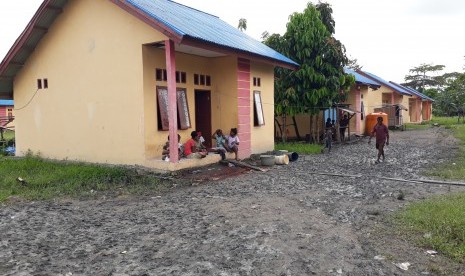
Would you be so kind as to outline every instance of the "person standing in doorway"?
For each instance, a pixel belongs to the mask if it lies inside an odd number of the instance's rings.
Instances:
[[[371,139],[374,135],[376,138],[376,149],[378,150],[378,154],[377,159],[374,163],[379,163],[382,156],[383,163],[385,159],[384,148],[385,145],[389,145],[389,132],[387,126],[383,124],[383,117],[378,117],[377,119],[377,123],[374,127],[372,132],[371,133],[368,143],[372,142],[371,141]]]
[[[345,113],[343,117],[340,121],[339,128],[340,134],[340,138],[341,142],[344,142],[345,140],[345,132],[348,127],[350,119],[352,118],[355,113],[349,116],[346,114]]]

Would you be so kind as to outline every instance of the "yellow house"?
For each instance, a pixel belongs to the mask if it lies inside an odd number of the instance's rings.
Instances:
[[[17,155],[23,155],[29,150],[40,153],[47,158],[115,164],[139,165],[162,170],[174,170],[216,162],[220,156],[212,155],[200,160],[177,160],[177,134],[181,134],[181,142],[185,142],[193,130],[202,131],[207,145],[212,145],[211,135],[218,127],[228,134],[230,128],[238,127],[240,141],[239,158],[274,149],[273,116],[274,66],[295,69],[298,65],[293,61],[255,40],[213,15],[167,0],[45,0],[0,65],[0,98],[14,98],[16,106],[25,107],[15,113]],[[170,136],[171,162],[161,161],[162,148]]]
[[[7,129],[14,129],[14,101],[12,100],[0,100],[0,128]]]

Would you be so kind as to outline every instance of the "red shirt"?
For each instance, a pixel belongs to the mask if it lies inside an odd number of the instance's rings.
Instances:
[[[192,154],[192,147],[195,147],[196,143],[194,139],[192,139],[192,138],[188,140],[184,145],[184,152],[185,156],[187,156],[191,154]]]
[[[381,143],[385,143],[387,137],[389,137],[388,129],[386,125],[382,124],[381,125],[377,124],[373,127],[372,135],[374,134],[376,137],[376,142],[377,144]]]

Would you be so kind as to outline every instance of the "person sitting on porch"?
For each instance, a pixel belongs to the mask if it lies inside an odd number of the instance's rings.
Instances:
[[[223,161],[226,157],[225,155],[226,151],[225,144],[226,138],[223,134],[222,130],[218,128],[212,136],[213,137],[211,138],[216,140],[216,147],[211,148],[211,151],[220,154]]]
[[[162,160],[169,161],[169,152],[170,154],[169,145],[169,134],[167,140],[167,141],[163,147],[162,158]],[[179,158],[181,158],[184,152],[184,146],[181,142],[180,144],[181,137],[178,133],[178,154]]]
[[[235,158],[238,162],[239,161],[238,154],[238,146],[240,142],[238,137],[237,134],[237,128],[231,128],[229,137],[228,135],[226,138],[227,143],[225,143],[225,147],[228,152],[234,152],[235,154]]]
[[[188,158],[192,159],[197,158],[202,158],[206,157],[207,153],[205,149],[203,149],[199,148],[199,136],[197,131],[192,131],[191,133],[191,137],[184,145],[184,155]]]
[[[349,116],[346,114],[345,113],[343,117],[340,121],[339,129],[340,137],[341,142],[344,142],[345,138],[345,132],[348,127],[350,119],[353,117],[355,113]]]

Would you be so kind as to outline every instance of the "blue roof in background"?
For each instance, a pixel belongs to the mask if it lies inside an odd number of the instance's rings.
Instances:
[[[433,101],[435,100],[431,98],[416,90],[410,87],[401,85],[400,86],[412,93],[421,98],[425,100]]]
[[[353,70],[348,68],[344,68],[344,72],[347,74],[351,74],[355,76],[355,80],[360,83],[365,84],[369,86],[373,86],[378,88],[382,85],[381,84],[362,75]]]
[[[255,54],[269,58],[295,66],[299,65],[297,63],[288,58],[230,25],[225,22],[218,17],[189,7],[169,0],[127,0],[127,2],[143,12],[153,19],[163,24],[179,35],[189,37],[227,47]]]
[[[394,90],[403,95],[412,96],[412,93],[407,90],[406,89],[395,85],[375,75],[371,73],[365,72],[367,71],[363,71],[359,70],[363,73],[371,78],[375,80],[381,84],[386,86]]]
[[[0,106],[14,106],[14,101],[12,100],[0,100]]]

